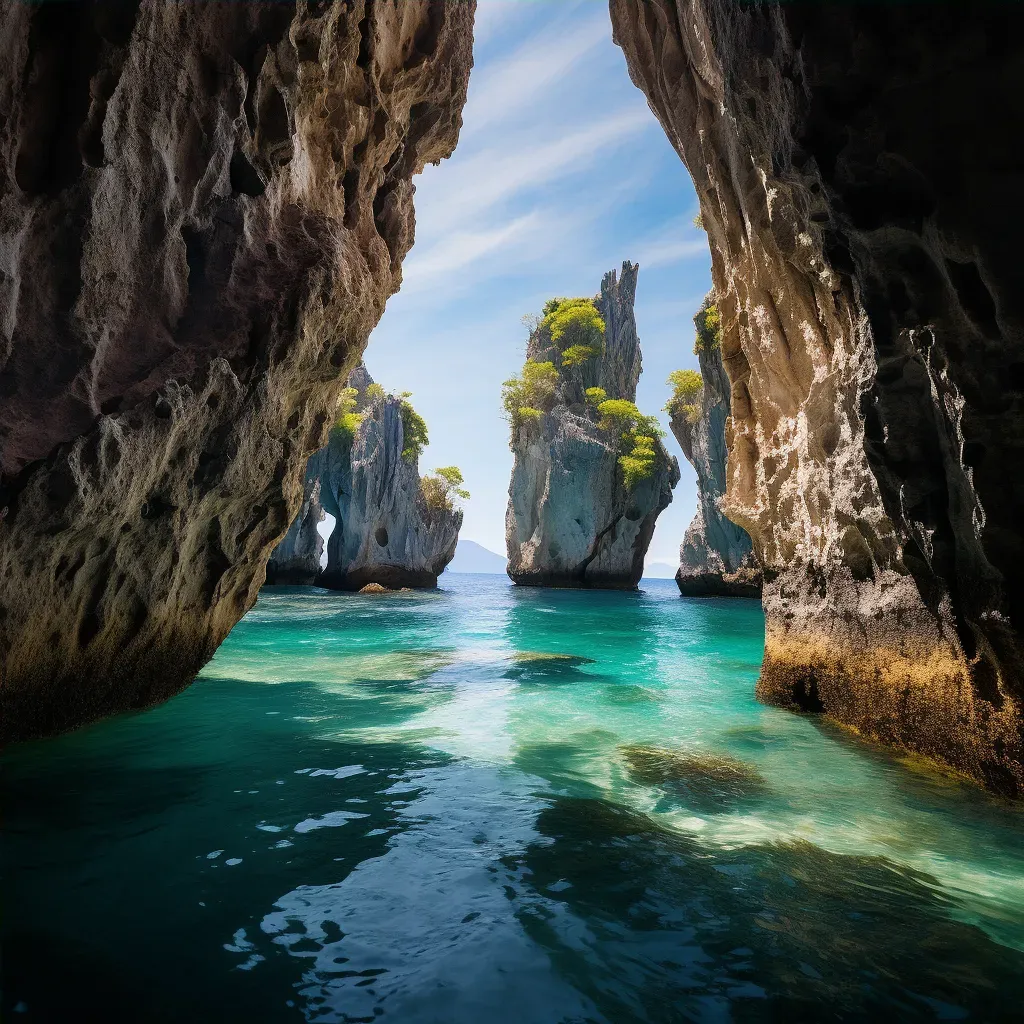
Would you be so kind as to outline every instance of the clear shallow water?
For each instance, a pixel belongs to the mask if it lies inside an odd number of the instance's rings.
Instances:
[[[453,576],[441,592],[362,597],[288,588],[265,592],[191,690],[153,711],[112,719],[63,738],[11,748],[3,762],[4,1019],[32,1021],[370,1021],[539,1024],[591,1021],[1021,1020],[1024,995],[1024,812],[806,719],[760,706],[752,698],[763,642],[763,620],[755,601],[681,601],[671,581],[646,581],[644,594],[516,590],[500,577]]]

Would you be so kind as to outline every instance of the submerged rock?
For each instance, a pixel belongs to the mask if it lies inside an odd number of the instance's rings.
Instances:
[[[677,751],[646,745],[631,745],[620,748],[629,768],[630,778],[643,785],[676,788],[697,801],[711,803],[763,796],[768,790],[766,781],[756,767],[738,759],[705,751]]]
[[[316,457],[321,483],[321,502],[337,522],[327,542],[327,564],[318,581],[321,586],[343,590],[361,590],[371,583],[387,589],[437,587],[437,578],[454,556],[463,515],[438,477],[432,480],[439,486],[425,489],[418,470],[418,450],[409,432],[411,409],[403,399],[388,395],[374,385],[363,367],[348,382],[356,392],[357,423],[340,424],[332,430],[328,445]]]
[[[700,389],[696,394],[684,395],[679,388],[669,406],[671,430],[697,474],[698,506],[680,549],[680,565],[675,578],[682,594],[691,596],[761,597],[761,576],[748,534],[725,516],[721,506],[726,490],[726,427],[730,412],[730,388],[721,357],[720,331],[715,323],[707,323],[709,310],[717,317],[717,310],[709,295],[694,319],[697,326],[697,354],[700,367]]]
[[[324,443],[339,390],[401,278],[401,264],[413,241],[413,174],[450,154],[457,140],[472,60],[473,2],[181,3],[156,0],[142,4],[5,4],[0,15],[0,248],[3,252],[0,365],[0,740],[56,732],[116,710],[145,706],[184,688],[257,597],[267,561],[302,503],[305,460]]]
[[[861,4],[745,4],[715,0],[611,0],[613,28],[634,81],[644,92],[693,177],[711,247],[713,282],[721,313],[723,361],[732,386],[726,513],[750,534],[765,574],[766,647],[758,696],[780,706],[823,712],[871,737],[938,758],[1008,794],[1024,794],[1024,592],[1020,570],[1024,553],[1024,298],[1018,240],[1024,235],[1023,172],[1012,152],[1024,128],[1022,107],[993,102],[993,96],[1018,95],[1024,83],[1018,42],[1024,30],[1021,5]]]
[[[509,577],[519,585],[634,589],[642,575],[644,559],[658,515],[672,500],[672,489],[679,480],[678,465],[656,436],[651,438],[649,470],[628,486],[621,458],[628,454],[620,427],[606,425],[594,390],[622,405],[632,405],[641,368],[641,355],[633,311],[638,266],[625,262],[619,279],[613,271],[606,274],[594,306],[603,321],[603,338],[578,362],[569,363],[569,350],[554,340],[545,320],[532,331],[527,350],[527,367],[550,365],[550,388],[542,378],[532,390],[542,407],[510,408],[514,462],[506,521]]]

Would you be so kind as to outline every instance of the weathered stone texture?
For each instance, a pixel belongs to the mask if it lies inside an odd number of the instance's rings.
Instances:
[[[424,499],[417,459],[402,455],[406,446],[400,400],[390,395],[359,403],[363,418],[353,436],[333,430],[328,445],[314,457],[321,484],[321,500],[326,511],[337,519],[327,543],[327,565],[317,581],[318,585],[340,590],[358,590],[371,583],[386,587],[432,588],[454,555],[463,516],[461,509],[429,506]],[[349,385],[363,390],[372,380],[361,367],[349,380]]]
[[[449,154],[456,143],[471,63],[472,2],[353,0],[331,3],[197,3],[25,4],[7,1],[0,10],[0,453],[3,489],[0,534],[0,732],[5,739],[57,731],[117,709],[143,706],[182,689],[255,599],[267,559],[302,502],[305,458],[322,445],[340,387],[399,280],[414,231],[412,175]]]
[[[1024,266],[1017,251],[1024,226],[1018,147],[1024,112],[1004,98],[1019,95],[1024,84],[1024,11],[1017,5],[746,4],[728,0],[610,0],[614,30],[631,72],[693,176],[712,250],[713,277],[724,324],[723,357],[733,391],[726,514],[748,531],[765,572],[766,652],[758,693],[769,702],[823,711],[871,736],[943,759],[1006,793],[1024,791],[1021,724],[1024,521]]]
[[[679,480],[678,464],[657,441],[659,456],[656,472],[629,493],[624,485],[616,440],[598,426],[596,413],[585,402],[585,388],[602,386],[609,397],[634,401],[641,368],[641,356],[633,309],[638,267],[626,262],[619,278],[613,271],[605,275],[597,305],[606,325],[602,355],[562,373],[554,408],[538,421],[521,424],[513,438],[514,463],[506,521],[509,577],[516,583],[524,585],[634,589],[639,581],[658,515],[672,500],[672,489]],[[550,339],[542,327],[532,333],[526,353],[531,360],[559,362]]]
[[[761,574],[753,554],[750,538],[743,529],[727,519],[721,508],[725,494],[727,457],[726,427],[730,412],[730,385],[723,366],[720,346],[698,350],[702,386],[695,413],[692,418],[684,408],[670,408],[670,429],[697,474],[698,506],[680,548],[680,566],[675,578],[682,594],[688,596],[718,596],[759,597],[761,593]]]
[[[304,481],[302,503],[298,513],[285,535],[275,548],[267,564],[265,582],[269,585],[284,585],[303,586],[315,584],[320,573],[324,544],[323,538],[318,529],[325,516],[320,497],[321,490],[319,453],[314,453],[307,464]]]

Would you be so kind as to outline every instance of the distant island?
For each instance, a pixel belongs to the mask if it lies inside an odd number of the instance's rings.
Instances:
[[[504,575],[506,571],[507,561],[505,556],[496,553],[473,541],[459,538],[455,554],[452,560],[448,565],[446,571],[457,573],[498,574]]]

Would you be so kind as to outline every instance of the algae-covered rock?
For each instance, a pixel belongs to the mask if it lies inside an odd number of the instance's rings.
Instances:
[[[643,785],[662,787],[675,790],[713,808],[716,803],[763,796],[768,789],[765,779],[755,766],[735,758],[706,751],[678,751],[645,745],[631,745],[620,748],[628,766],[630,779]]]

